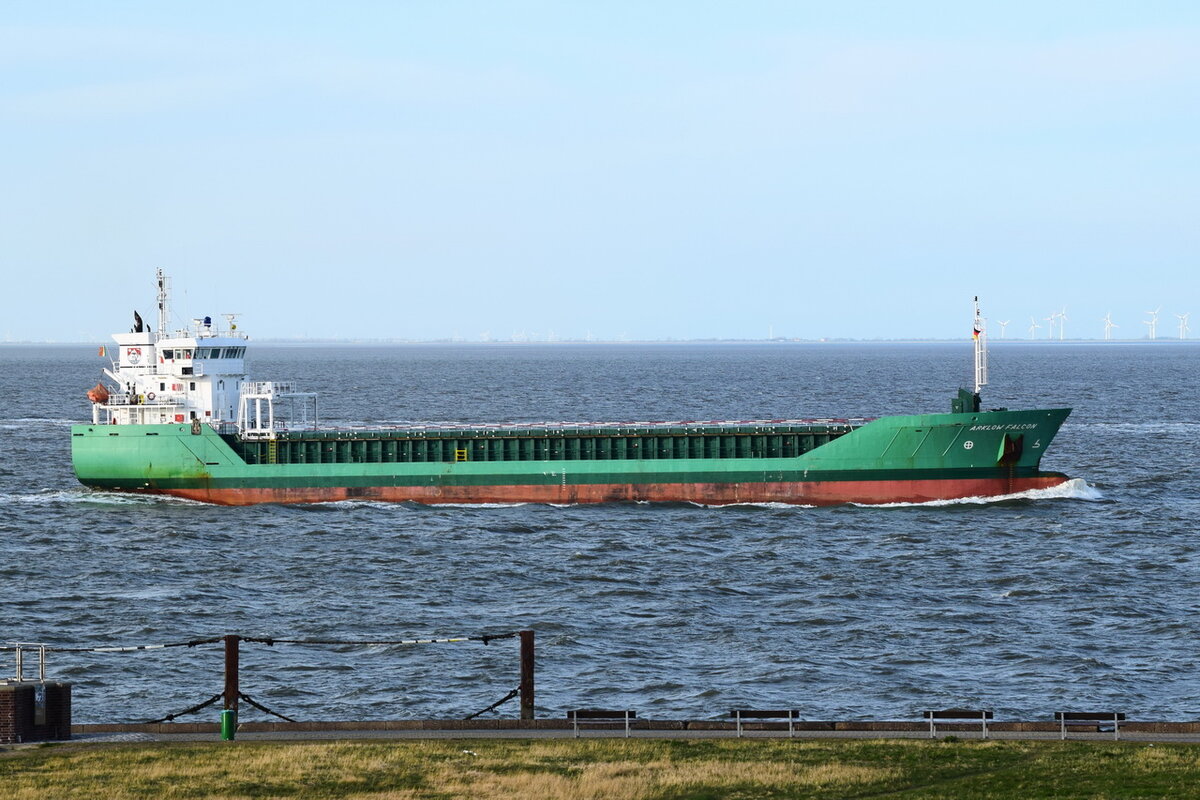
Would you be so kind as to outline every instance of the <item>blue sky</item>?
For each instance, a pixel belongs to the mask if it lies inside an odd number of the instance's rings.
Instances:
[[[1100,337],[1108,311],[1125,337],[1145,336],[1145,310],[1162,307],[1158,334],[1178,336],[1176,314],[1200,310],[1196,265],[1200,236],[1200,3],[703,3],[413,2],[383,3],[9,3],[0,18],[0,251],[5,279],[0,339],[97,340],[126,327],[134,306],[153,320],[153,270],[161,266],[172,276],[179,317],[241,311],[245,328],[258,337],[509,339],[511,335],[608,338],[951,337],[962,334],[976,293],[992,320],[1010,320],[1008,338],[1025,337],[1030,320],[1067,308],[1067,336]]]

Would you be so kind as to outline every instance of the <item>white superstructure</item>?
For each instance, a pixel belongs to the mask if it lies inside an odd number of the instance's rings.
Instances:
[[[286,395],[316,400],[314,395],[294,393],[289,385],[273,382],[248,382],[245,359],[248,337],[237,329],[235,314],[225,314],[224,329],[210,317],[193,319],[190,327],[168,333],[168,280],[161,270],[157,270],[159,331],[151,331],[136,312],[133,331],[112,335],[118,350],[110,368],[103,370],[111,384],[88,392],[93,402],[93,422],[97,424],[138,424],[207,423],[215,426],[235,422],[239,432],[248,437],[271,438],[278,428],[273,402],[275,397]]]

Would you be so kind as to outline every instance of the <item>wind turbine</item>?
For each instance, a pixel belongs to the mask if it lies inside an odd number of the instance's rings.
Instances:
[[[1066,310],[1064,306],[1062,310],[1058,315],[1060,320],[1059,329],[1059,339],[1061,342],[1064,338],[1065,328],[1065,322],[1067,318]]]
[[[998,321],[997,323],[1001,328],[1001,334],[1000,338],[1002,339],[1006,338],[1005,335],[1006,326],[1011,321]]]
[[[1187,322],[1190,312],[1181,315],[1177,314],[1177,318],[1180,320],[1179,327],[1179,338],[1182,340],[1186,338],[1186,334],[1190,329]]]
[[[1115,324],[1111,320],[1111,312],[1108,312],[1102,321],[1105,323],[1105,340],[1111,340],[1111,329],[1120,326]]]
[[[1036,330],[1041,327],[1033,316],[1030,316],[1031,324],[1028,330],[1030,339],[1035,339]]]
[[[1156,329],[1158,316],[1161,309],[1161,305],[1159,308],[1153,311],[1146,311],[1147,314],[1151,315],[1151,319],[1143,322],[1149,326],[1149,340],[1156,340]]]
[[[1057,312],[1052,312],[1052,314],[1043,320],[1050,322],[1048,335],[1048,339],[1053,340],[1054,336],[1054,330],[1057,318]]]

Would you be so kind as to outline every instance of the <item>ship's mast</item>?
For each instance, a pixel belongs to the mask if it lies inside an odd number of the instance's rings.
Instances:
[[[980,311],[977,295],[974,299],[974,319],[973,330],[974,352],[974,391],[977,396],[981,389],[988,382],[987,373],[986,325]]]
[[[158,291],[157,304],[158,302],[158,338],[168,337],[168,279],[160,267],[156,272]]]

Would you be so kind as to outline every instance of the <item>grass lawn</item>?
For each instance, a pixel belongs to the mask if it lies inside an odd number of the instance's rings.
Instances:
[[[887,796],[893,798],[1188,798],[1200,796],[1200,746],[1119,742],[864,740],[505,740],[68,744],[8,749],[0,753],[0,796],[6,800],[172,798],[516,798],[582,800],[752,798],[843,798]]]

